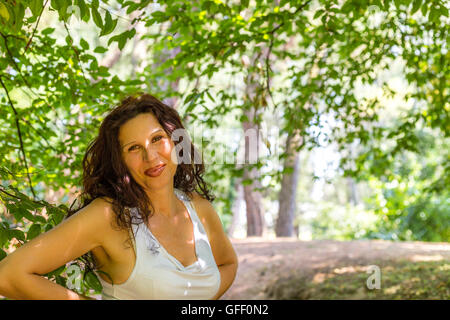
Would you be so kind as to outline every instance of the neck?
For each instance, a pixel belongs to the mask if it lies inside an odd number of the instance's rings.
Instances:
[[[174,192],[174,187],[171,185],[167,185],[169,186],[159,188],[155,190],[149,191],[146,192],[153,206],[155,211],[155,215],[159,215],[163,216],[167,218],[171,218],[175,216],[177,212],[178,204],[178,199]]]

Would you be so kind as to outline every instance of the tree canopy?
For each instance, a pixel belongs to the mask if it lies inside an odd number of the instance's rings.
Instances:
[[[190,129],[201,126],[211,133],[225,125],[238,128],[242,122],[264,123],[279,128],[278,142],[286,140],[289,135],[299,135],[303,142],[295,147],[298,153],[328,144],[336,146],[341,155],[339,168],[345,176],[373,183],[377,196],[373,198],[373,207],[385,219],[380,230],[367,232],[367,237],[398,230],[399,239],[449,240],[449,138],[450,129],[449,22],[447,1],[397,0],[379,0],[223,1],[219,0],[177,1],[31,0],[8,0],[0,2],[0,182],[0,198],[11,217],[0,221],[0,260],[14,240],[24,243],[60,223],[71,204],[67,195],[60,203],[50,203],[43,198],[48,189],[70,192],[79,187],[83,152],[96,133],[103,116],[125,95],[141,91],[149,92],[163,99],[171,99]],[[221,212],[229,218],[235,194],[231,190],[237,178],[243,178],[243,168],[231,163],[211,163],[207,179],[216,185]],[[263,142],[272,153],[261,162],[245,165],[265,173],[260,178],[271,177],[261,188],[276,191],[283,175],[290,173],[293,169],[271,164],[288,156],[284,149],[272,150],[273,142],[267,138]],[[380,76],[381,70],[387,70],[397,62],[401,62],[405,91],[395,91],[389,78]],[[80,291],[100,290],[98,281],[90,271]],[[49,275],[65,286],[64,266]],[[399,97],[402,105],[391,109],[388,98]],[[255,110],[253,119],[248,119],[247,110]],[[209,142],[205,138],[199,146],[206,149]]]

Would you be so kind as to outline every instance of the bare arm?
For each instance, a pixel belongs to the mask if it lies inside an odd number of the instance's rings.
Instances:
[[[106,232],[110,227],[109,223],[112,211],[109,205],[103,199],[96,199],[87,206],[52,229],[28,242],[6,257],[0,263],[0,294],[11,299],[35,299],[80,300],[89,299],[47,279],[42,276],[79,257],[96,247],[101,246]]]
[[[237,263],[231,263],[219,265],[218,268],[220,273],[221,279],[221,281],[219,289],[217,293],[212,299],[212,300],[216,300],[218,299],[226,292],[233,282],[235,278],[238,264]]]
[[[221,221],[212,204],[207,200],[202,198],[198,195],[194,194],[194,199],[193,199],[196,210],[207,232],[213,254],[221,276],[221,281],[219,289],[216,295],[212,299],[217,300],[226,292],[233,282],[236,275],[238,264],[237,256],[231,242],[224,231]]]

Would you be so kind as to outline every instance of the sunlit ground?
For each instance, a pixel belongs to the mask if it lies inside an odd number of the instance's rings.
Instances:
[[[410,300],[415,299],[441,299],[446,300],[450,299],[450,260],[441,260],[439,261],[424,261],[412,263],[408,261],[391,262],[387,261],[379,261],[375,264],[380,265],[381,275],[380,288],[368,288],[367,281],[372,273],[367,273],[369,266],[349,266],[312,274],[307,276],[303,275],[293,275],[279,279],[266,289],[266,293],[270,299],[311,299],[315,300],[330,299],[348,300],[357,299],[395,300],[400,299]]]
[[[258,237],[253,237],[246,239],[233,239],[232,243],[238,254],[239,264],[237,276],[229,291],[224,295],[224,299],[340,299],[449,299],[450,277],[450,244],[443,242],[437,242],[370,240],[358,240],[348,241],[326,240],[300,241],[294,238],[286,238],[270,239]],[[372,270],[376,266],[380,272],[380,289],[368,290],[367,279],[374,274]]]

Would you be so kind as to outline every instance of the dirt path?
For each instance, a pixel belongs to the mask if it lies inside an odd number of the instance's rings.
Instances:
[[[247,300],[258,299],[266,299],[263,291],[266,285],[278,277],[294,271],[307,272],[338,268],[345,270],[350,270],[356,266],[376,264],[376,260],[398,260],[403,259],[411,261],[427,261],[450,260],[450,243],[404,242],[397,242],[378,240],[337,241],[327,240],[301,241],[294,239],[274,239],[251,238],[247,239],[231,239],[239,259],[238,272],[234,283],[221,299],[243,299]]]

